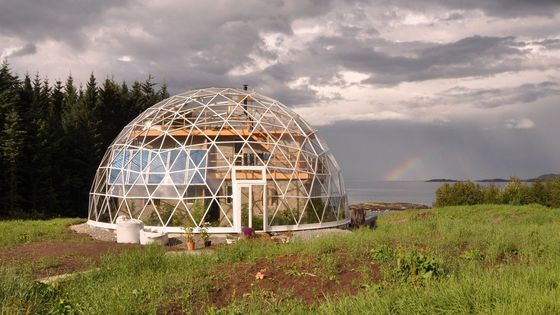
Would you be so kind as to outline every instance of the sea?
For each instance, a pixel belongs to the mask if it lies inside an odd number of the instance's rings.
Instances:
[[[430,207],[435,200],[435,191],[444,183],[438,182],[412,181],[384,181],[362,180],[350,180],[345,180],[345,184],[349,202],[351,204],[373,201],[382,202],[407,202],[428,205]],[[485,186],[488,183],[478,183]],[[496,183],[501,186],[504,183]]]

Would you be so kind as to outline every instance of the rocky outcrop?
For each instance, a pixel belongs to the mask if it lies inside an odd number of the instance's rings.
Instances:
[[[410,209],[430,209],[431,207],[426,205],[420,204],[400,202],[395,203],[381,202],[368,202],[364,203],[359,203],[350,205],[350,210],[375,211],[400,211]]]
[[[350,228],[357,228],[363,226],[367,226],[374,229],[376,226],[377,216],[390,213],[396,211],[401,211],[409,209],[430,209],[431,207],[422,204],[406,203],[401,202],[397,203],[377,202],[367,202],[350,205]]]

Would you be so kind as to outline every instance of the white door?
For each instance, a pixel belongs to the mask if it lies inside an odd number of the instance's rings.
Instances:
[[[251,227],[256,231],[268,231],[267,214],[266,210],[267,203],[266,180],[264,167],[253,167],[239,166],[233,168],[233,177],[232,184],[233,188],[234,224],[235,228],[240,232],[242,227]]]

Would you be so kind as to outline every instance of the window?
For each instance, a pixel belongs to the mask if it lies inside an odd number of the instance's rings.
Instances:
[[[265,162],[265,163],[270,159],[271,155],[269,152],[264,152],[260,154],[260,156],[263,162]]]
[[[158,184],[162,181],[165,176],[165,168],[166,160],[164,161],[162,160],[162,156],[161,156],[155,152],[152,152],[151,157],[151,162],[149,165],[148,175],[148,179],[147,184]]]
[[[191,169],[197,167],[205,167],[206,165],[206,151],[208,150],[190,150],[190,157],[193,164],[188,166]]]
[[[247,153],[243,154],[243,165],[250,166],[254,166],[256,161],[255,156],[253,153]]]
[[[235,153],[239,153],[242,149],[243,145],[243,143],[235,143],[234,145],[234,149]]]
[[[134,185],[141,175],[145,183],[151,185],[157,185],[163,182],[167,175],[174,185],[199,184],[204,184],[206,177],[206,172],[207,160],[206,156],[207,150],[185,150],[178,148],[168,150],[154,151],[145,149],[137,150],[114,151],[108,181],[109,184],[123,184]],[[169,180],[164,181],[169,184]]]
[[[122,169],[124,164],[125,158],[125,152],[127,151],[121,150],[119,151],[113,151],[113,158],[111,166],[111,168],[109,176],[109,184],[122,184],[123,182]]]
[[[278,193],[276,189],[271,187],[269,187],[268,194],[268,206],[273,206],[277,204],[278,202]]]
[[[127,168],[128,170],[128,174],[126,183],[131,185],[136,183],[140,174],[146,167],[148,163],[149,151],[145,150],[128,150],[128,155],[130,160]]]
[[[226,199],[226,204],[231,204],[232,202],[232,198],[233,190],[231,184],[227,184],[229,185],[225,186],[225,195],[228,196],[224,199]]]

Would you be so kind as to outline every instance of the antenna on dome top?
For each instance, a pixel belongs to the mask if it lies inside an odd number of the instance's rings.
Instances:
[[[243,106],[246,112],[247,110],[247,97],[245,97],[243,101],[244,106]],[[243,85],[243,90],[246,91],[248,90],[248,85],[246,84]]]

